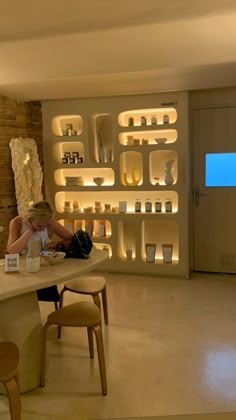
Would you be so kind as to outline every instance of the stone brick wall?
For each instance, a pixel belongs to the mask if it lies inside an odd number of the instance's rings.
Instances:
[[[6,248],[6,244],[8,236],[8,228],[10,220],[17,215],[16,201],[14,183],[14,176],[11,165],[11,155],[9,145],[11,138],[20,137],[25,138],[27,137],[32,138],[36,141],[40,162],[43,169],[43,147],[42,124],[42,119],[41,102],[31,102],[23,103],[0,95],[0,225],[4,228],[3,232],[0,232],[0,258],[3,258]]]

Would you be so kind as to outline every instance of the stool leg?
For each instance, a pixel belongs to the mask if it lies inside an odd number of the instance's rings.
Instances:
[[[102,291],[102,297],[103,309],[104,317],[104,321],[107,326],[108,322],[108,311],[107,296],[106,285]]]
[[[96,304],[100,311],[101,311],[101,304],[100,299],[98,294],[93,294],[95,295],[92,295],[94,303]]]
[[[17,382],[16,377],[14,377],[9,380],[5,382],[4,383],[8,393],[9,405],[11,416],[11,420],[20,420],[21,418],[21,408],[20,391]]]
[[[89,350],[90,358],[93,359],[94,357],[94,353],[93,336],[93,332],[91,327],[88,327],[87,330],[88,338]]]
[[[102,391],[103,395],[106,395],[107,393],[107,385],[106,372],[105,359],[104,350],[102,333],[101,329],[101,325],[96,325],[98,326],[92,327],[95,334],[97,347],[98,357],[99,364],[100,376]]]
[[[64,294],[66,290],[67,289],[63,288],[60,294],[59,301],[59,309],[63,307]],[[62,327],[60,326],[58,326],[58,333],[57,337],[60,338],[61,338],[61,333]]]
[[[45,376],[46,358],[46,349],[47,331],[48,327],[51,325],[47,321],[43,328],[42,336],[42,340],[41,357],[41,361],[40,380],[40,386],[43,387],[45,386]]]

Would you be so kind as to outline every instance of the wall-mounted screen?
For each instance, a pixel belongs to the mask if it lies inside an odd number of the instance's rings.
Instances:
[[[205,187],[221,187],[236,186],[236,153],[215,153],[211,154],[205,154]]]

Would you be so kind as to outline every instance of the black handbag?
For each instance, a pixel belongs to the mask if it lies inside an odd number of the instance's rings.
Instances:
[[[73,234],[72,238],[71,245],[67,247],[61,243],[57,244],[56,249],[56,251],[60,251],[65,253],[66,254],[65,258],[75,258],[86,259],[88,258],[93,246],[93,243],[88,233],[82,230],[79,230]]]

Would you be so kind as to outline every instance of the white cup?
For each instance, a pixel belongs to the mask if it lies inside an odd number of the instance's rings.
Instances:
[[[29,257],[27,254],[26,259],[26,270],[29,272],[35,272],[39,271],[40,267],[40,256],[34,257]]]

